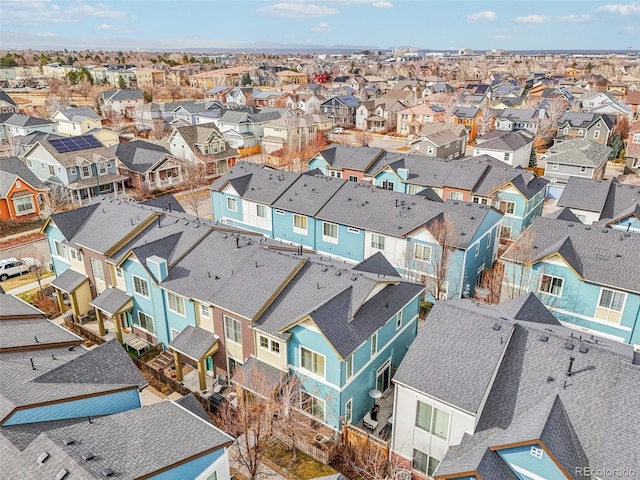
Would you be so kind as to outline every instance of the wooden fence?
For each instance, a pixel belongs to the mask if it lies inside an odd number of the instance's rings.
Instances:
[[[261,150],[260,145],[256,145],[252,147],[240,148],[238,149],[239,157],[242,158],[253,155],[259,154]]]
[[[68,329],[80,336],[98,345],[105,343],[105,339],[95,333],[87,328],[78,323],[73,322],[71,318],[65,316],[64,322],[64,326]]]
[[[336,449],[336,444],[334,443],[327,447],[321,446],[317,446],[306,441],[301,440],[297,440],[295,445],[297,450],[305,454],[326,465],[328,465],[331,460]],[[278,430],[275,437],[289,447],[292,447],[293,443],[292,438]]]
[[[344,446],[355,449],[362,449],[363,446],[369,446],[381,450],[386,459],[389,453],[389,443],[369,433],[350,424],[344,423],[342,431],[342,441]]]

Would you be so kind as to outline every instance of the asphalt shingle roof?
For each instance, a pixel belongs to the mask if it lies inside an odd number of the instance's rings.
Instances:
[[[201,360],[205,354],[209,351],[218,340],[219,337],[212,332],[197,326],[187,325],[169,344],[169,348],[177,351],[195,360]]]
[[[91,305],[113,316],[128,302],[132,300],[132,296],[128,295],[125,291],[112,287],[110,287],[102,292],[89,303]]]
[[[606,162],[612,149],[606,146],[587,139],[574,139],[559,143],[550,148],[548,151],[547,163],[553,163],[593,167],[598,167]]]
[[[89,278],[83,274],[73,270],[69,268],[55,278],[51,283],[51,285],[60,290],[67,293],[70,293],[74,291],[84,282]]]
[[[27,183],[35,189],[47,190],[48,188],[36,175],[32,173],[30,169],[17,157],[0,158],[0,198],[6,197],[6,196],[17,179]]]
[[[170,152],[163,146],[142,140],[135,140],[125,143],[121,143],[110,147],[114,155],[131,171],[141,173],[145,173],[159,162],[168,156],[171,156]]]

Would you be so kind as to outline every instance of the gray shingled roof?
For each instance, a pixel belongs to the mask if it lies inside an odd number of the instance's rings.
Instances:
[[[557,203],[557,207],[566,207],[595,212],[601,214],[608,196],[611,184],[611,180],[595,180],[591,179],[572,176],[567,179],[565,187]]]
[[[577,223],[581,223],[578,217],[568,208],[564,207],[546,216],[549,218],[567,221]]]
[[[353,271],[360,271],[383,275],[390,277],[400,277],[399,273],[395,269],[387,259],[381,252],[377,252],[353,267]]]
[[[17,179],[25,182],[35,189],[43,190],[48,190],[48,187],[43,183],[40,180],[18,157],[9,157],[5,158],[0,158],[0,198],[6,197],[10,189]]]
[[[82,338],[43,317],[38,318],[34,318],[14,320],[8,320],[0,319],[0,352],[17,348],[26,347],[45,348],[45,346],[52,346],[71,342],[79,345],[82,341]]]
[[[141,173],[145,173],[159,162],[168,157],[172,157],[169,151],[163,146],[142,140],[135,140],[125,143],[121,143],[110,147],[116,157],[131,171]]]
[[[556,163],[561,164],[594,167],[598,167],[604,164],[607,160],[612,149],[606,146],[587,139],[574,139],[559,143],[551,147],[548,151],[547,163]]]
[[[493,132],[477,139],[477,148],[502,151],[514,152],[533,142],[533,138],[526,135],[519,131],[514,132],[510,131],[504,131],[494,130]],[[502,133],[499,135],[495,135],[496,132]],[[491,134],[491,139],[486,137]]]
[[[0,123],[7,125],[19,127],[32,127],[36,126],[56,124],[54,121],[17,113],[13,113],[4,118]]]
[[[116,414],[93,418],[91,424],[87,421],[73,423],[45,431],[17,456],[10,461],[7,470],[10,477],[32,480],[55,477],[60,470],[65,469],[69,472],[65,480],[104,479],[103,470],[112,469],[115,477],[131,479],[152,476],[192,458],[204,455],[214,449],[227,447],[233,440],[211,424],[177,403],[166,401],[157,404]],[[130,446],[132,437],[146,446],[144,456]],[[44,450],[51,456],[43,463],[35,461]],[[82,455],[90,452],[96,456],[90,461],[81,460]],[[74,443],[65,446],[63,439],[74,438]]]
[[[8,294],[0,294],[0,320],[18,317],[44,317],[45,313],[16,296]]]
[[[438,469],[437,476],[485,470],[489,448],[510,443],[541,439],[565,469],[572,473],[577,465],[595,468],[624,464],[633,469],[640,469],[640,462],[634,440],[640,428],[633,414],[640,405],[640,367],[633,364],[633,347],[602,339],[596,344],[593,339],[578,340],[570,330],[561,326],[518,321],[505,317],[499,306],[476,305],[468,299],[452,302],[440,302],[433,309],[426,324],[419,332],[393,379],[434,398],[448,397],[456,408],[466,408],[469,394],[477,397],[485,386],[490,389],[473,435],[465,435],[460,445],[452,447]],[[488,366],[478,358],[494,358],[495,349],[504,348],[504,359]],[[486,384],[475,377],[487,378],[488,371],[495,367],[498,371],[492,384]],[[587,347],[587,353],[566,350],[566,342]],[[433,361],[443,365],[436,376],[427,374]],[[565,375],[569,365],[569,356],[575,357],[570,378]],[[435,377],[445,377],[441,386]],[[490,475],[486,478],[510,478]],[[440,352],[442,344],[448,347]],[[607,480],[615,477],[604,475]]]
[[[83,283],[88,280],[87,276],[69,268],[55,278],[51,283],[52,286],[66,293],[70,293],[73,292]]]
[[[581,274],[586,281],[636,292],[640,292],[640,268],[630,268],[630,263],[637,260],[640,249],[640,236],[601,227],[591,226],[545,217],[540,217],[535,219],[529,229],[531,233],[528,238],[533,238],[535,258],[561,251],[563,255],[568,255],[567,261],[571,262],[574,268],[582,268]],[[513,249],[527,239],[517,240],[502,257],[508,260]],[[566,239],[570,240],[570,249]]]
[[[385,151],[369,147],[356,147],[334,144],[318,153],[335,169],[346,169],[365,172],[377,158],[378,159]]]
[[[125,291],[112,287],[110,287],[102,292],[90,302],[90,305],[113,316],[128,302],[132,300],[132,296],[128,295]]]
[[[273,208],[285,210],[309,216],[315,216],[318,212],[343,185],[348,181],[320,174],[311,175],[307,174],[300,176],[292,183],[276,201],[271,204]]]
[[[59,110],[60,113],[67,119],[73,122],[79,123],[86,119],[94,120],[98,120],[104,118],[97,114],[92,108],[84,107],[67,107]]]
[[[200,361],[219,339],[214,333],[200,327],[188,325],[168,344],[169,348],[185,355],[192,359]]]
[[[60,153],[51,145],[50,141],[55,139],[55,137],[49,136],[47,138],[36,142],[63,166],[68,167],[78,166],[83,161],[94,163],[96,158],[101,159],[115,159],[115,156],[110,149],[102,145],[98,147],[88,148],[68,152]],[[84,135],[90,137],[94,137],[91,135]],[[33,154],[33,150],[29,151]]]

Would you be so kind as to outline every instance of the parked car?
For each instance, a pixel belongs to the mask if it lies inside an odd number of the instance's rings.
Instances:
[[[39,264],[38,260],[28,257],[19,259],[14,257],[0,260],[0,281],[4,281],[11,277],[18,276],[28,272],[33,268]]]
[[[344,133],[344,129],[341,127],[337,127],[331,132],[334,134],[342,134]]]

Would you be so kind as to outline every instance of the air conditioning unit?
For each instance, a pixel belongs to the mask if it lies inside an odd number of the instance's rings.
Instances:
[[[397,476],[397,480],[411,480],[412,476],[411,470],[407,469],[403,469],[399,468],[398,471]]]

